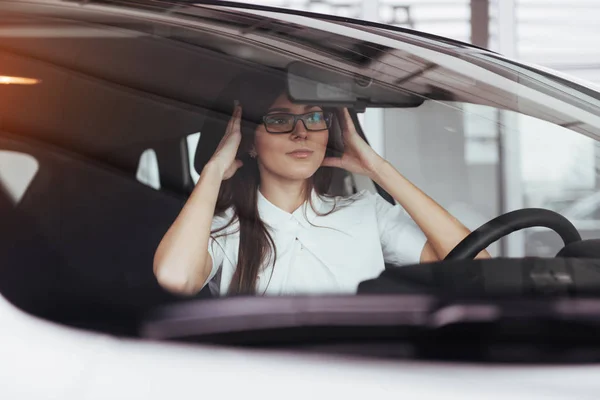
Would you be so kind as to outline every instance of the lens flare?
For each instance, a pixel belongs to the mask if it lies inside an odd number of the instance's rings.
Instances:
[[[7,85],[11,84],[22,85],[33,85],[37,84],[41,82],[41,80],[32,78],[9,76],[0,75],[0,84],[4,84]]]

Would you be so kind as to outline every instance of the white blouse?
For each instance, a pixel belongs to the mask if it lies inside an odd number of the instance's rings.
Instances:
[[[258,276],[257,293],[271,295],[314,294],[347,294],[356,293],[359,282],[377,277],[384,269],[384,262],[401,265],[418,263],[427,238],[400,205],[393,206],[377,194],[363,191],[349,198],[322,198],[313,192],[312,199],[317,214],[307,202],[291,214],[282,210],[267,200],[259,191],[257,204],[260,217],[265,224],[275,243],[277,254],[275,265],[271,262],[261,268]],[[217,294],[226,295],[237,265],[239,244],[239,224],[237,220],[232,225],[210,239],[208,249],[213,261],[212,271],[209,278],[211,290]],[[212,230],[225,226],[231,218],[234,210],[229,209],[221,216],[214,216]],[[332,210],[336,201],[335,211],[328,215],[322,215]],[[213,279],[220,270],[220,279]]]

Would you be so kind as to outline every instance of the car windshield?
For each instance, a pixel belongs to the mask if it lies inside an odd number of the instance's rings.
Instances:
[[[165,304],[237,296],[293,296],[354,295],[371,287],[393,294],[396,276],[384,285],[376,279],[389,271],[429,271],[456,261],[494,265],[495,278],[512,297],[524,296],[517,272],[502,266],[532,258],[552,264],[560,251],[579,261],[580,257],[564,245],[600,238],[600,102],[596,93],[481,51],[417,36],[387,35],[345,23],[266,11],[199,5],[119,5],[49,1],[42,3],[0,3],[0,273],[0,293],[19,308],[38,316],[67,324],[124,333],[136,332],[138,316]],[[471,240],[465,248],[452,252],[473,231],[505,213],[523,211],[486,228],[488,243]],[[412,286],[409,292],[435,294],[466,277],[458,275],[441,282]]]

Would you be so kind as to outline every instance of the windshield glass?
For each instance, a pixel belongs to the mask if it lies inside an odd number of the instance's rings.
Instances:
[[[78,326],[135,331],[134,319],[160,305],[192,299],[250,295],[284,296],[355,295],[362,283],[376,279],[382,272],[440,263],[476,228],[505,213],[530,207],[555,211],[566,231],[558,232],[537,225],[499,237],[479,249],[471,243],[471,259],[539,257],[553,259],[576,229],[583,239],[600,239],[600,103],[596,96],[560,80],[489,57],[452,52],[452,46],[379,35],[374,31],[304,17],[203,6],[187,6],[169,10],[102,5],[2,3],[0,39],[0,190],[1,274],[0,293],[17,306],[36,315]],[[308,86],[294,86],[293,63],[306,65]]]

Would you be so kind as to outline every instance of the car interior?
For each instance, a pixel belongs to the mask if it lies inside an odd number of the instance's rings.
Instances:
[[[201,135],[208,118],[230,118],[214,101],[230,80],[246,70],[275,71],[317,82],[353,82],[353,93],[335,104],[349,106],[361,134],[358,114],[369,106],[420,107],[423,101],[412,81],[394,92],[386,85],[363,87],[345,74],[296,63],[301,58],[255,45],[253,57],[245,58],[233,33],[222,37],[209,32],[204,36],[169,23],[161,25],[95,11],[83,12],[74,8],[55,10],[50,7],[31,17],[24,10],[3,13],[0,24],[14,26],[53,27],[66,32],[84,31],[86,35],[58,35],[54,37],[0,36],[0,63],[3,75],[33,76],[42,83],[30,86],[8,85],[0,88],[0,151],[26,155],[35,159],[37,170],[19,199],[0,183],[0,293],[17,307],[36,316],[72,326],[126,336],[140,336],[140,323],[151,310],[173,303],[187,303],[191,299],[173,295],[160,288],[151,270],[154,252],[160,240],[178,214],[194,186],[192,165],[198,174],[220,141],[219,135]],[[459,293],[466,295],[530,293],[542,285],[522,271],[540,269],[550,288],[565,288],[551,278],[566,268],[575,277],[569,284],[570,291],[582,281],[583,293],[600,287],[600,240],[581,241],[574,227],[556,213],[524,211],[498,218],[476,231],[448,258],[451,262],[386,270],[380,279],[366,282],[359,288],[359,293]],[[501,259],[465,262],[493,242],[515,230],[542,225],[555,229],[567,244],[554,261],[523,260],[510,264]],[[366,61],[357,56],[375,50],[366,43],[322,43],[306,29],[310,46],[332,46],[342,60],[357,69]],[[157,190],[135,179],[142,153],[150,149],[155,152],[161,186]],[[289,27],[273,23],[255,27],[252,18],[226,13],[230,30],[242,25],[294,36]],[[339,171],[331,191],[348,194],[361,189],[359,180]],[[298,100],[314,101],[316,87],[309,84],[289,87]],[[201,131],[194,159],[190,160],[185,137]],[[198,17],[203,23],[224,15],[208,8]],[[446,99],[447,91],[428,87],[428,98]],[[393,202],[390,196],[370,181],[365,186]],[[212,298],[207,286],[192,300]],[[348,46],[362,51],[343,52]]]
[[[137,320],[143,311],[165,304],[185,300],[160,288],[152,272],[153,254],[160,240],[181,209],[193,186],[185,136],[201,130],[209,109],[212,117],[229,119],[229,115],[220,115],[213,101],[232,78],[246,69],[265,68],[207,48],[184,46],[174,40],[159,41],[126,37],[86,39],[73,38],[47,39],[42,42],[28,38],[2,38],[1,54],[3,69],[8,75],[31,74],[44,83],[35,87],[3,86],[0,150],[31,156],[37,163],[37,171],[17,204],[6,188],[0,190],[1,216],[0,237],[9,238],[0,244],[0,291],[9,301],[31,314],[71,325],[129,335],[136,333]],[[160,191],[135,180],[141,154],[148,149],[155,151],[160,175]],[[199,141],[195,164],[199,173],[221,138],[206,135]],[[345,178],[341,175],[334,181],[338,192],[343,191]],[[15,24],[24,23],[18,17],[6,14],[2,17]],[[206,287],[195,298],[211,297]],[[111,54],[111,62],[103,61],[102,54]],[[43,19],[33,19],[37,26],[44,25]],[[55,18],[48,18],[47,25],[56,22]],[[181,69],[191,72],[182,76]]]

